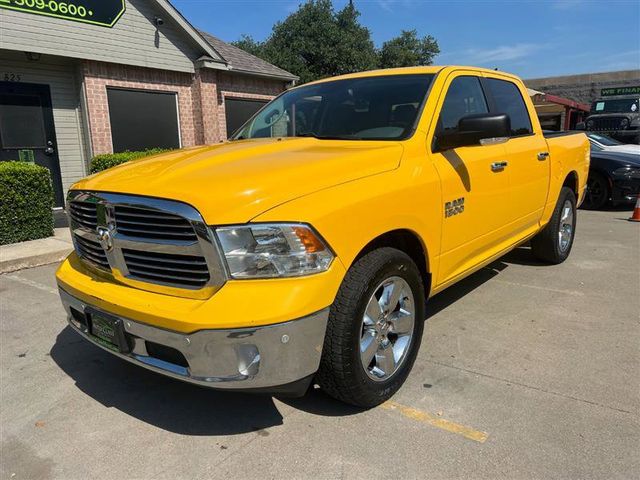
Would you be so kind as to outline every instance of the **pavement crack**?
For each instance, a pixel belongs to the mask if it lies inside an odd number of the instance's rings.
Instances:
[[[599,407],[618,412],[628,414],[635,415],[634,412],[614,407],[589,400],[538,387],[519,382],[476,371],[469,369],[448,364],[434,360],[425,360],[430,363],[449,368],[480,376],[505,383],[516,385],[525,388],[560,397]]]

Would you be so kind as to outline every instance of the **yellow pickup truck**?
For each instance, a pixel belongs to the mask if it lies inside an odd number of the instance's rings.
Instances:
[[[583,200],[589,165],[589,143],[584,133],[543,134],[525,86],[517,77],[501,72],[468,67],[419,67],[359,73],[318,81],[290,89],[266,105],[227,141],[218,145],[185,149],[130,162],[77,182],[68,193],[67,206],[75,250],[57,270],[57,282],[71,328],[107,351],[159,373],[212,388],[290,395],[303,395],[312,382],[342,401],[365,407],[376,406],[394,394],[407,378],[420,347],[428,298],[529,240],[534,256],[553,265],[563,262],[571,251],[576,225],[576,207]]]

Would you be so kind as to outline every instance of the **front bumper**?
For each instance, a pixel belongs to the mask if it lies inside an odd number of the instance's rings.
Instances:
[[[623,176],[614,176],[612,182],[612,201],[615,203],[635,203],[640,193],[640,178],[634,178]]]
[[[156,372],[188,382],[219,389],[268,390],[300,380],[315,373],[319,365],[328,317],[328,308],[296,320],[260,327],[228,329],[205,329],[186,334],[152,326],[102,310],[106,314],[121,319],[125,333],[132,346],[131,353],[116,352],[102,345],[89,332],[87,310],[101,311],[96,305],[91,305],[59,288],[61,299],[68,316],[70,326],[77,332],[105,350],[126,360]]]

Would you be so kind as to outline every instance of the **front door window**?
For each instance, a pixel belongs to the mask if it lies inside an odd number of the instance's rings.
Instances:
[[[34,95],[2,95],[0,98],[0,136],[4,148],[44,148],[46,144],[42,106],[39,97]]]

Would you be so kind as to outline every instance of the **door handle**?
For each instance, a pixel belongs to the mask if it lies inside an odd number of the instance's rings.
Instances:
[[[508,166],[508,162],[506,161],[502,161],[500,162],[493,162],[491,165],[491,170],[494,171],[501,171]]]
[[[537,155],[537,159],[540,161],[542,161],[546,160],[549,156],[549,152],[539,152]]]

